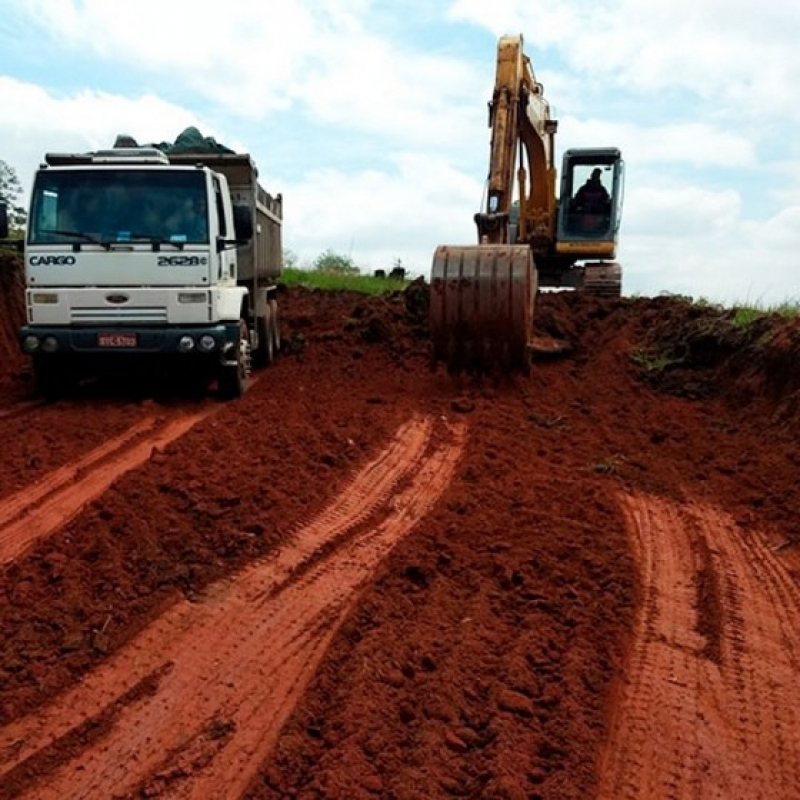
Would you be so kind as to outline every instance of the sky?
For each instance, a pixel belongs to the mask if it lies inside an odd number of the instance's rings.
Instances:
[[[305,266],[327,250],[350,257],[365,273],[402,264],[411,274],[428,276],[435,246],[475,244],[474,213],[481,209],[488,169],[487,103],[493,91],[497,38],[519,33],[559,126],[556,141],[558,165],[566,148],[619,146],[626,163],[625,201],[618,253],[625,296],[680,294],[717,303],[770,306],[800,302],[800,61],[800,9],[795,0],[674,0],[661,4],[630,0],[406,0],[402,4],[381,0],[228,0],[213,11],[196,0],[0,0],[0,158],[15,170],[26,196],[45,152],[80,152],[109,147],[120,132],[144,143],[173,140],[188,125],[255,159],[263,187],[284,199],[283,245]]]

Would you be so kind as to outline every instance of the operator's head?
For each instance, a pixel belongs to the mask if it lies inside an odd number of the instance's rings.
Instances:
[[[602,173],[601,169],[599,168],[594,168],[590,176],[594,179],[599,179]]]

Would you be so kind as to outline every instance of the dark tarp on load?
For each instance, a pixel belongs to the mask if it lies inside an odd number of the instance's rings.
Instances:
[[[231,149],[219,143],[212,137],[204,137],[197,128],[191,126],[183,130],[173,142],[152,143],[144,146],[156,148],[167,154],[174,153],[234,153]],[[121,134],[116,137],[114,148],[131,147],[140,147],[134,138],[126,134]]]

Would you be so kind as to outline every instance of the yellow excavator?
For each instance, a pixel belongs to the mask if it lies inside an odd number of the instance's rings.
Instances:
[[[622,206],[624,163],[618,148],[569,149],[563,155],[559,195],[556,194],[555,141],[557,121],[550,116],[550,108],[523,48],[522,35],[499,38],[495,87],[489,110],[491,137],[489,173],[484,209],[475,215],[478,233],[478,245],[437,247],[433,259],[430,294],[430,323],[434,364],[443,361],[451,372],[496,370],[526,371],[530,360],[531,329],[538,287],[563,287],[605,296],[621,295],[621,267],[614,261]]]

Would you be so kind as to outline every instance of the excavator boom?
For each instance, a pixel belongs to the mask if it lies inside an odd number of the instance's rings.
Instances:
[[[491,136],[485,207],[475,215],[479,243],[471,246],[439,246],[434,254],[431,277],[430,314],[433,362],[445,362],[450,371],[527,371],[535,297],[539,286],[567,287],[610,296],[620,295],[621,270],[613,260],[621,210],[622,160],[616,147],[566,151],[564,158],[560,200],[556,193],[555,140],[557,125],[523,48],[523,36],[502,36],[498,42],[495,84],[489,112]]]

